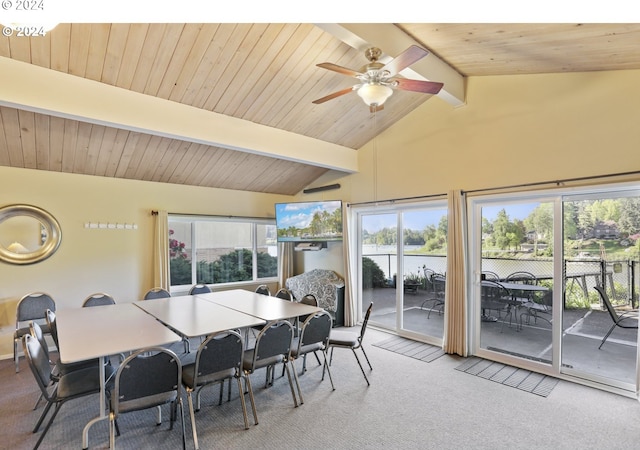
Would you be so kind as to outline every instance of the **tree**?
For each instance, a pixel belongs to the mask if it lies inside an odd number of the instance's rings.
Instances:
[[[549,244],[551,243],[553,235],[553,203],[542,203],[537,206],[525,220],[524,222],[528,230],[533,232],[534,236],[534,253],[537,253],[538,249],[537,247],[539,239],[541,238]]]
[[[505,209],[501,209],[498,213],[493,223],[493,229],[494,231],[493,235],[495,244],[499,249],[504,250],[508,249],[510,245],[510,239],[509,235],[510,229],[510,221]]]

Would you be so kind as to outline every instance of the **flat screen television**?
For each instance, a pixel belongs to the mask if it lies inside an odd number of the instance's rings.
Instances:
[[[342,215],[342,203],[340,199],[330,201],[319,201],[284,203],[275,203],[275,214],[277,233],[277,241],[282,242],[312,242],[339,241],[343,238]]]

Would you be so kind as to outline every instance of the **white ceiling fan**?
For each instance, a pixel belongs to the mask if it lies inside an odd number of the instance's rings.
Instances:
[[[415,45],[412,45],[399,55],[386,64],[377,61],[383,53],[379,48],[373,47],[366,50],[365,55],[370,62],[357,71],[327,62],[318,64],[316,66],[359,79],[361,82],[349,88],[335,92],[312,102],[315,104],[320,104],[356,90],[358,94],[369,107],[372,113],[383,109],[383,103],[393,94],[393,89],[397,89],[432,94],[436,94],[443,88],[443,83],[394,77],[401,71],[426,56],[430,52]]]

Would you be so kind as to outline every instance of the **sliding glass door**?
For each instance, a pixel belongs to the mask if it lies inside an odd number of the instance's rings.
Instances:
[[[632,186],[628,188],[606,188],[557,191],[552,194],[511,195],[477,198],[470,200],[471,214],[472,246],[470,292],[475,353],[486,358],[623,392],[635,393],[637,388],[638,335],[636,318],[630,318],[616,326],[615,317],[634,315],[633,309],[638,307],[638,274],[640,247],[640,192]],[[608,311],[607,298],[616,310]]]
[[[372,301],[374,306],[370,322],[374,325],[425,341],[441,342],[444,328],[444,292],[446,265],[447,219],[446,205],[441,202],[431,202],[423,205],[403,205],[384,208],[373,208],[358,210],[360,264],[362,276],[361,303],[363,313]]]

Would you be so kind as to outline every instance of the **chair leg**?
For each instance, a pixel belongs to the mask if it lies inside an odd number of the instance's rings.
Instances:
[[[249,395],[250,401],[252,407],[252,411],[254,416],[254,424],[257,425],[258,423],[257,411],[256,409],[254,396],[249,374],[245,372],[245,377],[244,375],[245,380],[246,390],[247,390]]]
[[[181,430],[182,434],[182,446],[183,450],[186,450],[186,440],[184,410],[184,406],[182,400],[183,399],[179,397],[177,400],[177,405],[180,411]]]
[[[47,432],[60,409],[61,405],[62,407],[62,402],[57,402],[54,410],[50,418],[40,436],[35,446],[34,445],[34,450],[35,450],[39,447],[43,440]],[[49,406],[52,404],[50,403],[47,405]]]
[[[295,381],[298,393],[300,399],[300,403],[301,405],[305,403],[304,402],[298,377],[295,367],[294,361],[292,361],[293,371]]]
[[[14,356],[15,370],[16,373],[19,373],[19,360],[17,346],[18,348],[18,340],[16,339],[14,339],[14,347],[13,352]]]
[[[369,387],[370,385],[370,383],[363,368],[355,350],[355,349],[352,348],[352,351],[354,355],[366,381],[368,385]],[[365,355],[366,357],[366,354]]]
[[[362,351],[364,355],[368,365],[370,368],[370,370],[373,370],[368,357],[365,351],[363,346],[361,344],[360,348]]]
[[[599,349],[601,349],[602,346],[605,342],[609,336],[615,328],[617,324],[615,323],[614,323],[609,330],[602,340],[598,348]]]
[[[332,388],[332,390],[335,390],[335,388],[330,370],[328,363],[327,364],[326,352],[323,352],[323,370],[322,379],[320,380],[324,380],[324,376],[325,370],[326,368],[327,373],[328,373]]]
[[[115,414],[112,412],[110,412],[109,417],[109,440],[110,444],[109,448],[111,449],[115,449]]]
[[[196,426],[193,401],[192,394],[192,390],[187,388],[187,397],[190,414],[192,428],[192,432],[195,448],[197,450],[199,449]]]
[[[32,431],[34,433],[38,432],[39,429],[42,423],[49,411],[53,403],[48,401],[46,406],[45,407]]]
[[[287,361],[286,359],[283,363],[287,372],[287,374],[291,390],[292,395],[294,402],[294,407],[298,407],[297,397],[296,396],[290,369]]]
[[[237,376],[237,381],[239,392],[240,398],[243,414],[245,429],[249,429],[248,416],[247,411],[246,404],[242,387],[241,378],[240,376]]]

